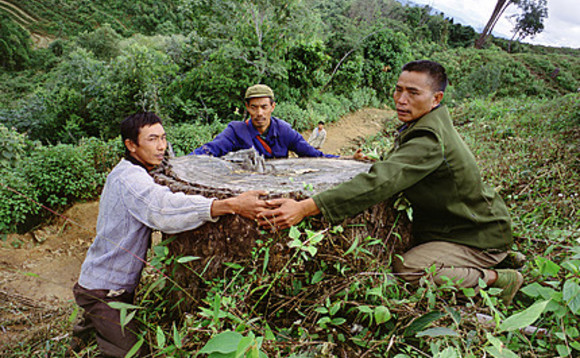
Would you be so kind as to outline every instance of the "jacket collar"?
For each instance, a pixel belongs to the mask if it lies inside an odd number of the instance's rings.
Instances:
[[[143,168],[148,172],[150,171],[145,167],[145,165],[139,161],[129,154],[125,154],[124,160],[125,159],[131,163],[135,165],[139,166]]]
[[[433,108],[433,109],[422,116],[412,121],[405,123],[396,128],[399,134],[401,133],[408,128],[412,127],[418,122],[424,118],[425,118],[431,114],[436,112],[440,109],[445,107],[444,105],[440,104]]]

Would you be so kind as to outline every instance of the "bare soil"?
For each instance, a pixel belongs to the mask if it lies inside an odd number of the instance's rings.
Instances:
[[[82,262],[95,234],[98,211],[98,201],[78,203],[68,210],[51,225],[22,235],[11,234],[0,238],[0,300],[4,302],[0,307],[0,332],[11,333],[6,335],[0,334],[0,346],[17,337],[12,331],[18,330],[26,331],[26,324],[16,330],[14,323],[15,317],[22,313],[22,309],[56,309],[60,307],[70,307],[73,301],[72,288],[78,277]],[[388,109],[364,109],[354,113],[347,115],[337,122],[326,125],[327,140],[322,149],[326,153],[351,155],[365,137],[376,134],[384,128],[385,121],[394,119],[395,112]],[[307,138],[311,133],[307,132],[302,134]]]

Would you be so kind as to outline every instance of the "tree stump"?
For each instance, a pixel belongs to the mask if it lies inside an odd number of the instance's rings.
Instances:
[[[190,256],[198,259],[181,264],[174,261],[170,268],[174,279],[180,287],[172,298],[183,311],[194,312],[204,297],[209,283],[213,280],[227,278],[231,271],[232,264],[241,265],[260,277],[256,280],[263,283],[277,280],[276,287],[265,293],[260,290],[253,292],[246,302],[253,312],[258,311],[266,317],[279,310],[292,295],[289,288],[299,280],[310,286],[303,298],[308,301],[324,294],[330,287],[324,279],[313,284],[312,275],[323,267],[329,274],[325,277],[330,277],[336,262],[347,262],[354,271],[367,272],[377,265],[389,265],[393,255],[406,251],[410,246],[411,236],[410,223],[405,212],[394,208],[394,201],[390,200],[376,205],[336,226],[331,226],[321,215],[306,221],[301,231],[322,232],[324,238],[317,246],[316,254],[312,257],[304,253],[300,253],[306,260],[296,260],[298,248],[288,246],[291,241],[288,230],[274,233],[267,232],[252,221],[236,215],[226,215],[214,223],[207,223],[194,230],[174,235],[175,239],[168,244],[169,252],[176,257]],[[267,199],[285,197],[301,200],[347,181],[356,175],[369,170],[371,164],[358,161],[322,158],[302,158],[265,160],[253,150],[236,152],[221,158],[205,156],[185,156],[166,160],[153,175],[156,182],[169,187],[172,191],[224,199],[249,190],[264,190],[268,192]],[[362,255],[344,255],[353,245],[368,245]],[[294,260],[292,264],[298,278],[288,271],[288,260]],[[306,240],[304,233],[300,240]]]

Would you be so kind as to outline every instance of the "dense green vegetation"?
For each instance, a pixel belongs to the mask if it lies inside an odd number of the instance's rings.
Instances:
[[[472,48],[476,32],[426,8],[405,7],[392,0],[288,1],[228,1],[184,0],[123,2],[76,0],[21,0],[17,5],[37,21],[25,20],[0,9],[0,233],[28,230],[52,217],[35,202],[60,211],[76,201],[97,198],[107,174],[119,159],[122,151],[117,126],[124,117],[138,110],[154,110],[164,118],[169,139],[177,155],[183,155],[220,132],[228,121],[244,118],[242,96],[246,86],[260,82],[270,84],[278,98],[275,115],[292,123],[297,130],[310,129],[318,120],[335,121],[342,115],[363,107],[387,105],[400,66],[411,59],[426,58],[438,61],[447,68],[451,82],[445,101],[450,108],[459,130],[477,157],[486,180],[499,190],[512,211],[517,247],[530,258],[523,269],[527,281],[511,312],[500,305],[491,288],[457,306],[458,289],[425,284],[416,292],[389,278],[390,267],[378,266],[374,278],[350,282],[348,298],[336,290],[312,304],[305,327],[274,327],[255,316],[236,316],[234,308],[244,302],[244,294],[259,279],[234,266],[232,278],[218,282],[200,308],[200,313],[172,323],[165,322],[167,284],[162,277],[149,276],[139,294],[137,318],[147,323],[150,340],[158,355],[188,356],[205,345],[208,339],[243,341],[251,353],[260,349],[270,356],[314,357],[348,354],[362,348],[368,356],[439,357],[522,356],[531,357],[574,356],[580,352],[578,325],[580,309],[579,192],[578,142],[580,138],[580,50],[551,48],[515,43],[496,38],[480,51]],[[66,341],[42,342],[31,339],[2,353],[8,356],[62,356]],[[365,151],[379,153],[390,147],[392,132],[388,130],[364,143]],[[314,258],[299,254],[280,274],[284,276]],[[323,274],[339,281],[348,276],[351,268],[326,268]],[[30,32],[53,39],[48,48],[32,48]],[[533,323],[550,334],[526,336],[518,329]],[[497,327],[482,326],[474,321],[475,312],[492,316]],[[158,246],[151,261],[161,267],[169,260]],[[307,289],[314,279],[307,276],[297,289]],[[293,234],[307,236],[305,226]],[[240,334],[217,335],[232,330]],[[355,254],[365,255],[363,245]]]

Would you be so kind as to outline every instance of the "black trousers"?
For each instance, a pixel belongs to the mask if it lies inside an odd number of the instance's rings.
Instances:
[[[98,347],[101,353],[108,357],[124,357],[138,340],[139,326],[135,320],[132,320],[122,328],[120,322],[120,311],[112,308],[107,303],[114,302],[120,302],[132,304],[134,299],[134,293],[124,293],[117,295],[113,294],[108,290],[88,290],[76,283],[73,289],[74,296],[77,303],[84,311],[82,322],[73,327],[73,336],[85,340],[89,338],[92,332],[96,332],[96,339]],[[141,348],[139,355],[143,356],[147,350],[145,343]]]

